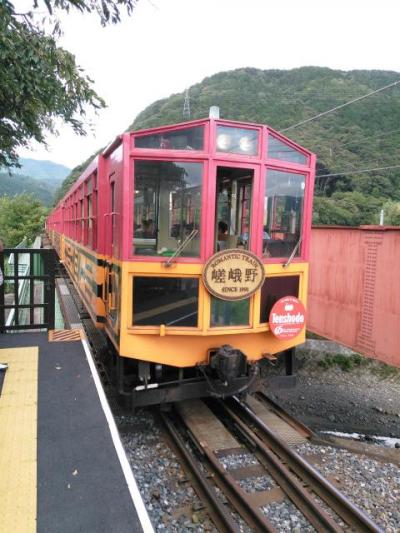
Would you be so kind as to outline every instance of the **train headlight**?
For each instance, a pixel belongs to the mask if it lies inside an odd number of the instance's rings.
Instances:
[[[254,151],[254,140],[247,136],[248,135],[241,137],[239,141],[239,147],[242,152],[249,153],[253,153]]]
[[[220,133],[217,137],[217,148],[222,151],[228,151],[232,143],[232,137],[229,135],[225,133]]]
[[[245,128],[240,128],[217,125],[216,146],[217,151],[238,154],[253,155],[257,155],[259,133],[258,131]]]

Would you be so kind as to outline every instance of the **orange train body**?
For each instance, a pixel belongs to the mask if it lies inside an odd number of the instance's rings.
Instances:
[[[123,366],[122,382],[130,372],[133,391],[146,390],[153,383],[158,388],[167,375],[175,373],[184,381],[183,368],[189,371],[190,379],[195,381],[199,370],[209,372],[208,378],[221,381],[228,359],[236,356],[218,355],[218,364],[211,360],[223,345],[230,345],[238,356],[235,378],[244,377],[243,360],[246,368],[305,342],[305,328],[292,339],[280,340],[271,333],[268,321],[271,308],[281,297],[294,296],[307,305],[308,261],[315,162],[314,155],[265,126],[209,119],[166,127],[124,134],[93,161],[46,220],[48,234],[96,325],[104,331],[114,345],[118,364]],[[204,266],[219,250],[246,250],[256,258],[265,274],[265,283],[247,298],[231,301],[218,298],[207,289],[202,278]],[[230,292],[236,282],[239,291],[243,280],[239,269],[220,269],[212,273],[217,284],[230,280]],[[259,275],[253,270],[242,270],[246,276]]]

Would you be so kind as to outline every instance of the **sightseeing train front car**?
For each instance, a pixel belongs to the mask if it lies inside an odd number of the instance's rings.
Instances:
[[[275,360],[278,354],[285,352],[290,375],[291,349],[305,341],[305,315],[315,159],[314,155],[266,126],[234,122],[210,118],[172,126],[123,134],[92,162],[46,221],[48,232],[96,325],[103,329],[115,347],[115,371],[119,393],[130,397],[133,405],[142,405],[210,395],[227,396],[256,387],[262,365]]]

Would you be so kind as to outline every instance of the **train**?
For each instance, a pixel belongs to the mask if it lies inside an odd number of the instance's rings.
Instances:
[[[208,396],[224,397],[253,390],[259,386],[261,374],[268,378],[268,368],[283,353],[287,364],[281,379],[293,376],[293,355],[295,347],[305,341],[309,250],[316,157],[312,153],[266,125],[226,120],[211,116],[204,119],[125,133],[119,136],[91,162],[46,219],[46,231],[97,328],[103,331],[113,348],[110,362],[117,389],[134,407]]]

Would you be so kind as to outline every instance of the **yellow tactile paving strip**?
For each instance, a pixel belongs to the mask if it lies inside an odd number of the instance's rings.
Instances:
[[[79,341],[86,338],[83,329],[72,329],[70,330],[49,330],[48,337],[49,342],[55,342],[60,341],[58,342],[71,341]]]
[[[0,350],[0,362],[7,362],[9,367],[6,373],[0,398],[0,529],[0,533],[28,533],[36,531],[37,492],[37,435],[38,347],[25,347]]]

